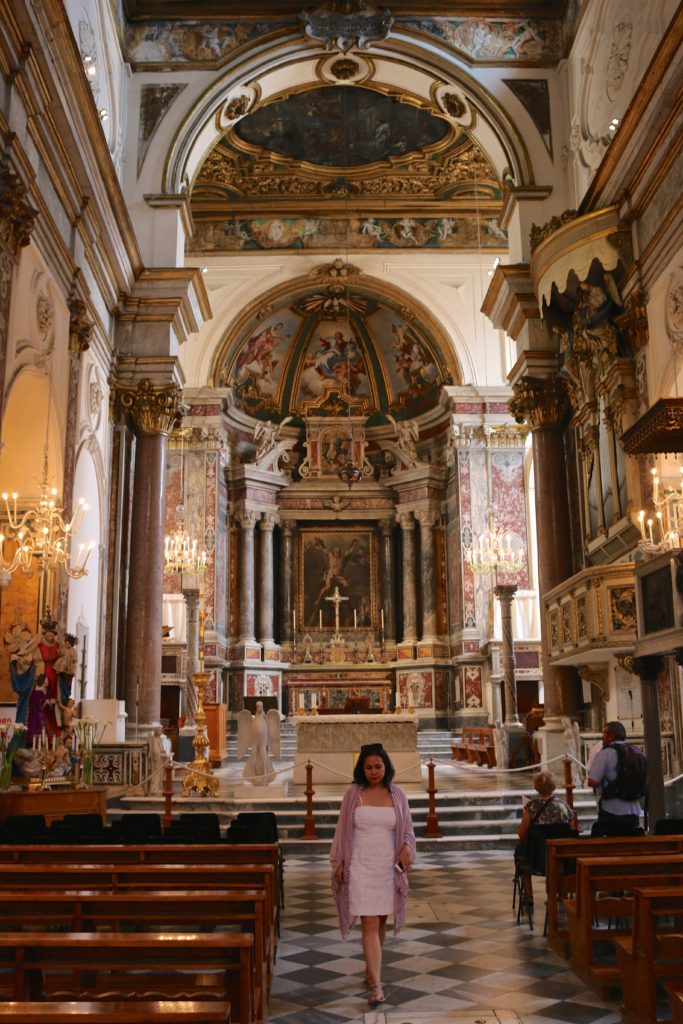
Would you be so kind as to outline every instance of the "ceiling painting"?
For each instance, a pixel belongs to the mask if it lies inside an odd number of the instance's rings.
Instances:
[[[300,419],[312,416],[364,415],[372,422],[383,422],[389,415],[399,418],[416,416],[437,404],[441,385],[453,382],[455,367],[447,364],[430,334],[390,301],[354,291],[349,294],[348,308],[345,297],[337,301],[337,313],[324,310],[318,292],[311,292],[273,311],[265,319],[248,327],[217,375],[220,385],[231,387],[237,408],[263,419],[281,419],[290,415]]]
[[[276,155],[311,164],[340,169],[354,168],[397,157],[409,157],[440,142],[454,131],[447,120],[435,117],[427,111],[370,89],[347,86],[327,87],[309,90],[260,108],[237,123],[233,131],[238,139]]]

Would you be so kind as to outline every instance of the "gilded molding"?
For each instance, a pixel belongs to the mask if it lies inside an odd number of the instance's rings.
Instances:
[[[579,215],[577,209],[568,209],[558,216],[553,217],[543,225],[539,226],[533,222],[530,231],[530,248],[532,252],[547,238],[566,224],[576,219]]]
[[[149,378],[143,378],[136,387],[116,386],[117,393],[121,408],[132,415],[138,431],[143,434],[170,435],[184,411],[181,401],[182,392],[178,385],[154,386]]]
[[[87,306],[81,299],[73,298],[69,304],[70,317],[69,328],[69,351],[76,360],[80,359],[82,354],[89,349],[92,337],[94,326],[93,322],[86,315]]]
[[[628,339],[634,356],[649,343],[649,333],[647,311],[644,293],[638,289],[630,294],[625,301],[624,312],[614,318],[620,329]]]
[[[558,376],[543,379],[526,376],[519,379],[513,386],[513,398],[508,402],[510,411],[518,423],[526,422],[532,432],[542,429],[561,427],[570,410],[567,392],[566,382]]]
[[[345,53],[355,47],[359,49],[367,49],[371,43],[380,42],[388,37],[394,22],[394,16],[388,8],[380,9],[368,0],[330,0],[311,11],[305,11],[299,16],[305,35],[314,42],[321,42],[326,50],[330,51],[336,48]]]
[[[30,242],[35,220],[39,212],[31,206],[27,199],[27,190],[19,176],[7,167],[0,176],[0,239],[13,256],[17,256],[21,248],[27,246]]]

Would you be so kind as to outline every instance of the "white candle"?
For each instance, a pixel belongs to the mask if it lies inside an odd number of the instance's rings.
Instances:
[[[660,535],[661,540],[664,541],[664,536],[665,538],[662,520],[662,512],[658,511],[656,514],[656,519],[657,517],[659,527]]]
[[[296,611],[294,608],[293,613],[293,632],[296,633]]]
[[[652,544],[654,543],[653,538],[653,533],[652,529],[653,521],[651,518],[647,520],[649,536],[650,543]]]
[[[317,694],[313,693],[311,697],[311,704],[313,709],[317,709]]]
[[[57,739],[56,735],[53,735],[52,740],[52,750],[55,751],[56,749],[56,743]]]
[[[304,694],[300,692],[299,697],[299,708],[301,711],[304,707],[305,701]]]
[[[357,628],[357,612],[355,608],[353,609],[354,623],[354,628]]]
[[[319,613],[319,627],[322,631],[322,610],[320,610]]]
[[[380,609],[381,619],[381,624],[382,632],[384,629],[384,613],[383,609],[384,608]]]
[[[395,708],[398,710],[402,709],[401,708],[401,699],[399,690],[397,688],[396,692],[395,701]]]
[[[645,513],[643,509],[639,513],[638,518],[641,534],[641,539],[644,540],[646,539],[645,535],[644,522]]]

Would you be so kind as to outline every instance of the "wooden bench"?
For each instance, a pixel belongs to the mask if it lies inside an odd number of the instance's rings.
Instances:
[[[618,938],[615,942],[623,992],[622,1017],[623,1024],[654,1024],[657,1020],[657,984],[662,981],[669,992],[673,1021],[683,1020],[683,1000],[676,992],[683,982],[683,889],[677,886],[672,888],[636,889],[633,895],[633,922],[631,935]]]
[[[570,896],[576,891],[576,857],[605,856],[658,855],[664,853],[683,852],[683,836],[602,837],[596,838],[586,837],[549,840],[546,845],[547,938],[549,946],[561,956],[567,957],[569,953],[569,939],[567,927],[561,926],[559,912],[561,897]]]
[[[577,865],[576,898],[564,900],[567,913],[571,951],[570,960],[572,969],[592,991],[604,998],[611,989],[619,986],[619,971],[616,964],[597,963],[596,947],[599,942],[611,942],[617,937],[631,931],[630,922],[627,930],[623,925],[607,928],[603,922],[630,918],[633,911],[633,890],[638,887],[680,887],[683,894],[683,854],[664,854],[657,857],[629,857],[579,858]]]
[[[230,1024],[230,1004],[223,1001],[197,1001],[190,1000],[174,1002],[145,1001],[67,1002],[16,1002],[0,1003],[0,1024],[97,1024],[187,1024]]]
[[[127,999],[204,1000],[211,997],[230,1002],[232,1024],[251,1024],[253,1017],[251,998],[251,980],[253,976],[253,936],[240,934],[162,934],[62,932],[56,933],[16,932],[12,934],[0,933],[0,990],[5,998],[19,1001],[64,1000],[82,1001]]]
[[[465,727],[460,742],[452,745],[452,759],[482,766],[496,767],[494,736],[493,727]]]
[[[185,933],[196,930],[198,921],[204,926],[240,929],[254,937],[254,980],[252,999],[257,1020],[265,1020],[264,1000],[269,993],[272,976],[272,964],[266,942],[267,923],[264,891],[245,889],[223,890],[179,890],[106,893],[87,891],[41,892],[39,900],[31,890],[0,892],[0,920],[5,930],[28,929],[47,931],[59,927],[71,932],[108,930],[123,931],[132,928],[144,931],[179,928]]]
[[[683,984],[680,982],[673,983],[669,982],[664,984],[670,999],[672,1017],[672,1024],[683,1024]]]

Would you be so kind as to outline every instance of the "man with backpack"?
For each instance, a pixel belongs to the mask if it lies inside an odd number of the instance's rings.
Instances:
[[[601,824],[616,823],[625,830],[638,828],[641,811],[640,799],[647,794],[647,761],[639,748],[626,743],[625,727],[618,720],[606,724],[603,731],[603,747],[593,756],[588,769],[589,775],[588,784],[596,790],[599,799],[598,828]]]

